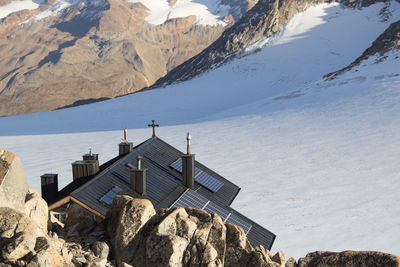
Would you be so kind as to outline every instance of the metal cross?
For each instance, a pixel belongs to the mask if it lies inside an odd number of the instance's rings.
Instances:
[[[155,124],[155,120],[152,120],[152,124],[148,124],[148,127],[153,127],[153,132],[152,137],[153,137],[157,136],[155,134],[155,127],[159,127],[159,124]]]

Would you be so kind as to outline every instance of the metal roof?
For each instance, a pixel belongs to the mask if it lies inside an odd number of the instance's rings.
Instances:
[[[133,148],[132,152],[121,158],[103,170],[95,177],[71,193],[71,196],[105,216],[109,206],[99,200],[107,193],[116,186],[120,188],[129,194],[138,197],[130,188],[130,166],[136,166],[136,156],[142,156],[142,169],[147,169],[146,195],[139,197],[149,199],[153,204],[156,210],[163,208],[169,208],[187,191],[186,187],[181,184],[182,177],[180,173],[169,166],[184,154],[183,153],[157,137],[153,137]],[[250,242],[254,245],[262,244],[266,248],[270,249],[274,240],[275,235],[229,207],[232,202],[240,190],[240,188],[234,184],[195,160],[195,166],[222,182],[223,186],[216,192],[212,192],[196,182],[193,190],[209,201],[216,207],[220,207],[236,215],[239,219],[251,224],[252,226],[247,234]]]

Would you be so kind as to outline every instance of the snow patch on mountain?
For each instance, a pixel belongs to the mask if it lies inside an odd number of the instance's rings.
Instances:
[[[6,17],[10,14],[18,11],[25,10],[32,10],[37,8],[43,3],[40,1],[25,0],[22,0],[18,1],[13,1],[10,3],[0,6],[0,19]]]
[[[195,15],[197,19],[196,23],[203,25],[226,25],[226,23],[222,21],[223,17],[228,14],[230,10],[230,6],[220,4],[219,2],[211,0],[202,0],[198,1],[186,0],[178,0],[171,6],[167,0],[127,0],[130,2],[135,3],[140,2],[148,8],[150,12],[149,16],[146,17],[146,21],[151,24],[158,25],[163,23],[169,19],[184,17]]]

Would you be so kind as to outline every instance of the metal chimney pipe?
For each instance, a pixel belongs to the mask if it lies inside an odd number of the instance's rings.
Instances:
[[[189,188],[194,188],[194,184],[195,176],[194,172],[195,168],[194,164],[195,156],[194,154],[190,154],[190,144],[191,136],[189,132],[187,134],[187,154],[182,155],[182,171],[183,185]]]
[[[139,155],[136,157],[137,161],[137,170],[141,170],[141,164],[142,156]]]
[[[127,128],[124,128],[124,140],[128,141],[127,140]]]
[[[187,136],[187,155],[190,155],[190,145],[191,135],[188,131]]]

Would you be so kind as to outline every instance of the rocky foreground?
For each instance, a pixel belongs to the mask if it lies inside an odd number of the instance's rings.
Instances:
[[[48,217],[48,208],[46,202],[32,189],[27,185],[18,157],[0,148],[0,267],[13,266],[185,266],[267,266],[271,267],[356,266],[400,266],[400,258],[394,255],[378,252],[365,252],[347,251],[339,253],[329,252],[314,252],[297,260],[291,258],[287,260],[282,250],[274,255],[261,246],[252,247],[241,228],[235,225],[224,223],[218,215],[208,213],[203,210],[188,208],[155,211],[150,201],[145,199],[135,199],[127,195],[116,195],[105,220],[100,220],[76,204],[69,205],[66,223],[62,223],[52,216]]]

